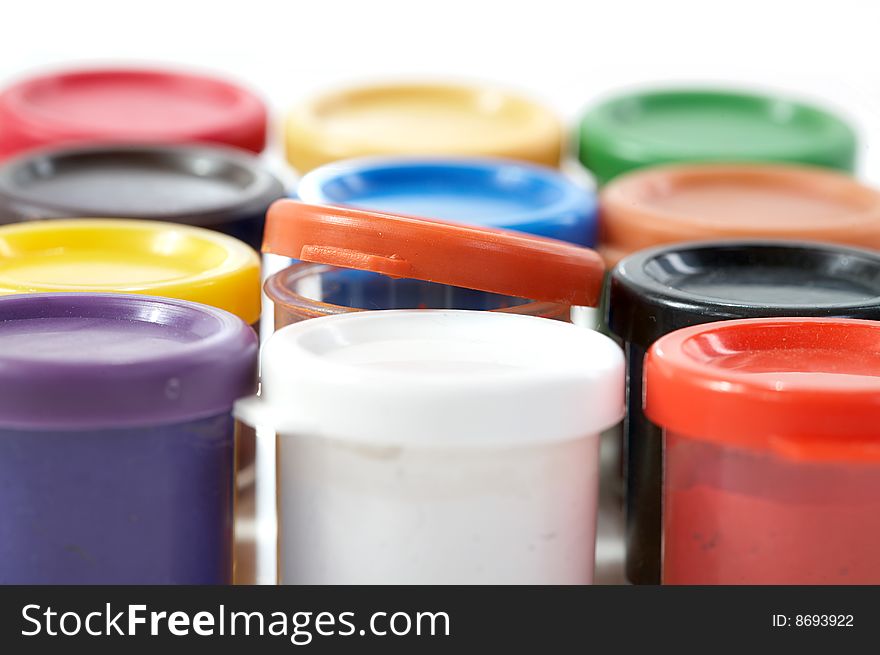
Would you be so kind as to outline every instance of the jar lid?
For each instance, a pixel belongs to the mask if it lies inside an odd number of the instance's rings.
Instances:
[[[5,428],[70,430],[157,425],[211,416],[230,411],[235,400],[255,392],[258,348],[255,332],[237,317],[218,309],[177,300],[110,294],[64,294],[0,296],[0,425]]]
[[[264,215],[270,203],[286,194],[283,185],[261,166],[257,158],[236,149],[212,146],[168,145],[106,145],[45,150],[9,160],[0,165],[0,222],[6,223],[33,219],[87,216],[153,219],[202,226],[230,223],[246,217]]]
[[[290,200],[279,200],[271,206],[267,215],[263,251],[312,262],[380,273],[396,278],[408,278],[540,301],[582,306],[596,306],[601,291],[604,269],[601,259],[595,251],[555,240],[500,230],[349,208],[309,205]]]
[[[856,138],[851,127],[838,117],[820,108],[780,97],[718,89],[670,89],[644,91],[616,96],[594,107],[583,117],[580,127],[580,159],[602,184],[622,173],[641,167],[674,162],[787,162],[816,165],[851,171],[855,160]]]
[[[781,165],[679,165],[648,169],[623,176],[607,186],[601,194],[601,229],[602,253],[610,266],[631,252],[666,243],[723,238],[773,238],[833,242],[880,249],[880,192],[861,184],[849,176],[821,169]]]
[[[205,229],[153,221],[112,219],[60,219],[13,224],[0,227],[0,295],[27,293],[68,292],[100,292],[141,294],[184,299],[224,309],[252,324],[260,318],[260,263],[258,254],[245,244],[231,237]]]
[[[475,156],[493,156],[524,160],[557,167],[561,156],[563,130],[559,120],[548,110],[526,99],[495,88],[444,84],[390,84],[352,88],[318,97],[297,107],[289,114],[286,125],[287,158],[293,167],[303,173],[328,162],[367,155],[424,154]]]
[[[679,328],[717,320],[783,316],[831,316],[880,320],[880,256],[878,252],[820,243],[751,240],[682,243],[641,251],[625,258],[611,271],[606,312],[610,330],[624,340],[645,348],[662,336]]]
[[[260,153],[266,145],[267,111],[262,101],[249,91],[226,81],[210,77],[156,69],[85,69],[66,71],[24,79],[0,92],[0,158],[37,147],[66,143],[110,141],[141,142],[217,142]]]
[[[329,316],[293,324],[275,332],[263,346],[261,400],[237,404],[236,415],[250,423],[268,423],[281,434],[301,434],[382,444],[475,448],[532,444],[593,436],[620,421],[624,410],[624,361],[621,349],[605,335],[565,323],[527,316],[463,310],[382,310]]]
[[[649,350],[645,364],[645,412],[652,421],[671,432],[727,446],[771,453],[796,460],[880,462],[880,442],[876,427],[880,421],[880,322],[829,318],[774,318],[725,321],[681,329],[658,340]]]
[[[502,159],[454,158],[369,157],[328,164],[313,170],[302,177],[297,188],[298,198],[307,203],[340,205],[455,221],[518,231],[589,246],[596,242],[597,204],[594,195],[553,169]]]

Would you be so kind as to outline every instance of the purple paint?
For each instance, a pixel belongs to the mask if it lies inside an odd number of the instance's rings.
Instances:
[[[176,300],[103,294],[48,294],[0,297],[0,583],[221,584],[231,580],[233,445],[232,402],[255,391],[257,336],[241,320],[221,310]]]

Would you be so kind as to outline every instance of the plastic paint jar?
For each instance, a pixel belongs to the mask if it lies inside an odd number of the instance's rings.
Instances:
[[[367,309],[436,308],[469,306],[569,320],[571,306],[595,306],[600,294],[604,268],[596,251],[549,239],[512,232],[350,208],[308,205],[283,199],[269,208],[263,251],[311,262],[296,264],[271,276],[264,285],[267,296],[274,304],[276,329],[300,320]],[[347,304],[332,304],[326,299],[344,300]]]
[[[819,169],[788,166],[726,165],[657,167],[623,176],[606,187],[600,195],[600,249],[608,265],[612,266],[623,257],[644,248],[685,241],[756,238],[820,241],[880,249],[880,193],[844,175]]]
[[[288,160],[292,167],[301,173],[334,161],[370,155],[436,155],[497,157],[528,161],[554,167],[559,165],[562,150],[563,130],[560,121],[552,112],[526,99],[496,88],[460,85],[426,84],[390,84],[352,88],[320,96],[293,109],[286,121],[286,147]]]
[[[591,193],[555,170],[520,162],[485,158],[448,158],[370,157],[328,164],[305,174],[297,186],[297,197],[305,203],[347,206],[519,231],[588,246],[596,245],[597,201]]]
[[[663,463],[661,431],[647,420],[642,409],[643,359],[651,344],[666,334],[683,327],[727,319],[782,316],[832,316],[880,320],[880,253],[821,243],[748,241],[675,244],[638,253],[626,258],[611,272],[607,298],[607,321],[611,331],[622,340],[627,359],[628,410],[624,425],[626,500],[626,571],[630,582],[659,584],[661,568],[661,518]]]
[[[283,584],[387,583],[416,584],[586,584],[593,578],[600,431],[618,422],[623,412],[623,356],[615,342],[598,333],[560,322],[492,312],[403,310],[337,315],[291,325],[273,334],[263,347],[261,396],[237,403],[236,418],[251,425],[267,424],[278,434],[279,579]]]
[[[265,214],[271,202],[286,195],[282,184],[262,167],[257,158],[236,149],[212,146],[107,146],[45,150],[10,160],[0,167],[0,222],[9,223],[36,219],[82,217],[120,217],[158,220],[209,228],[241,239],[256,249],[260,247]]]
[[[249,91],[227,81],[211,77],[157,69],[99,69],[70,70],[27,78],[0,91],[0,158],[40,147],[75,143],[88,144],[112,142],[147,143],[187,143],[202,142],[224,144],[259,153],[266,145],[267,111],[261,99]]]
[[[874,321],[781,318],[734,321],[686,328],[661,338],[650,350],[645,365],[647,416],[663,427],[665,443],[663,583],[671,584],[878,584],[880,576],[880,447],[877,430],[880,415],[880,323]]]
[[[0,297],[0,583],[6,584],[226,584],[232,577],[233,402],[256,390],[257,338],[252,329],[234,315],[214,308],[176,300],[106,294],[41,294]]]
[[[28,293],[79,292],[104,292],[148,295],[182,299],[218,307],[238,316],[251,325],[257,324],[260,316],[260,264],[258,254],[245,244],[233,238],[206,229],[151,221],[112,219],[60,219],[0,226],[0,295]]]
[[[856,137],[852,128],[840,118],[820,108],[784,98],[729,90],[670,89],[642,91],[613,97],[589,109],[581,121],[579,131],[580,160],[602,185],[621,174],[639,168],[660,164],[684,162],[789,162],[852,171],[855,163]]]

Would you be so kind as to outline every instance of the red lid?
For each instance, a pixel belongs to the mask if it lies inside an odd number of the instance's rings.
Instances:
[[[135,142],[212,142],[226,144],[257,152],[262,151],[265,145],[267,122],[266,108],[260,99],[250,92],[231,83],[209,77],[159,70],[97,69],[65,72],[26,79],[0,92],[0,158],[37,147],[69,143],[118,141]]]
[[[313,262],[380,273],[393,277],[416,279],[539,301],[585,306],[596,306],[600,294],[604,272],[602,260],[595,251],[563,242],[510,231],[475,227],[437,220],[396,215],[357,209],[309,205],[289,200],[279,200],[270,207],[266,222],[263,251]]]
[[[669,431],[725,445],[775,453],[793,459],[817,461],[839,460],[880,462],[880,322],[849,319],[819,318],[775,318],[723,321],[681,329],[658,340],[649,351],[645,365],[645,412],[651,420]]]

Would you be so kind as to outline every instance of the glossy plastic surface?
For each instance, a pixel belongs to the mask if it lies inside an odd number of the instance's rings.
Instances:
[[[294,168],[303,173],[329,162],[369,155],[427,155],[490,156],[529,161],[550,166],[558,166],[561,154],[564,133],[559,119],[548,110],[521,97],[490,87],[433,84],[391,84],[348,89],[324,95],[295,107],[288,116],[285,135],[288,160]]]
[[[845,175],[820,169],[783,165],[679,165],[648,169],[623,176],[608,185],[601,194],[601,251],[609,267],[625,256],[642,249],[670,243],[701,240],[758,238],[819,241],[880,249],[880,192]]]
[[[660,89],[624,94],[605,101],[589,110],[582,119],[579,132],[581,161],[593,172],[601,185],[633,169],[665,163],[686,162],[786,162],[821,166],[847,171],[854,170],[856,138],[852,128],[840,118],[820,108],[784,98],[720,89]]]
[[[0,227],[0,295],[23,293],[83,292],[131,293],[182,299],[219,307],[237,315],[249,324],[257,323],[260,313],[260,260],[255,251],[236,239],[201,228],[150,221],[111,219],[73,219],[21,223]]]
[[[94,217],[119,217],[158,220],[213,229],[241,239],[256,249],[260,248],[265,214],[270,204],[284,195],[283,185],[262,167],[257,158],[230,148],[199,146],[109,146],[45,150],[10,160],[0,167],[0,221],[7,223],[49,218]]]
[[[880,322],[834,318],[772,318],[727,321],[681,329],[658,340],[649,350],[645,363],[645,412],[650,419],[667,430],[714,443],[796,461],[880,464],[880,442],[874,429],[880,417]]]
[[[388,157],[370,157],[334,163],[316,169],[303,176],[297,187],[297,197],[305,203],[340,205],[509,229],[588,246],[594,245],[597,225],[597,204],[594,196],[555,170],[509,160],[491,159]]]
[[[624,424],[626,483],[626,574],[633,583],[660,583],[660,571],[663,456],[661,431],[646,418],[642,406],[644,353],[656,339],[679,328],[718,320],[773,316],[837,316],[880,320],[880,256],[875,252],[819,243],[745,241],[675,244],[639,252],[624,259],[610,274],[606,319],[611,331],[623,340],[628,366],[628,409]]]
[[[84,69],[73,70],[27,78],[0,92],[0,158],[40,147],[76,143],[119,142],[184,143],[200,142],[221,143],[256,152],[262,151],[265,145],[268,113],[262,101],[249,91],[224,80],[173,71],[142,69]]]
[[[596,251],[553,240],[506,231],[466,226],[461,224],[346,208],[309,205],[282,199],[271,206],[267,218],[263,251],[312,262],[379,273],[395,278],[407,278],[505,295],[571,305],[594,306],[598,301],[605,269]]]
[[[391,309],[481,309],[537,316],[566,321],[571,321],[571,306],[561,303],[533,302],[511,297],[407,279],[396,279],[373,273],[336,268],[318,264],[298,263],[269,276],[264,286],[266,296],[274,303],[275,329],[307,319],[362,310]]]

